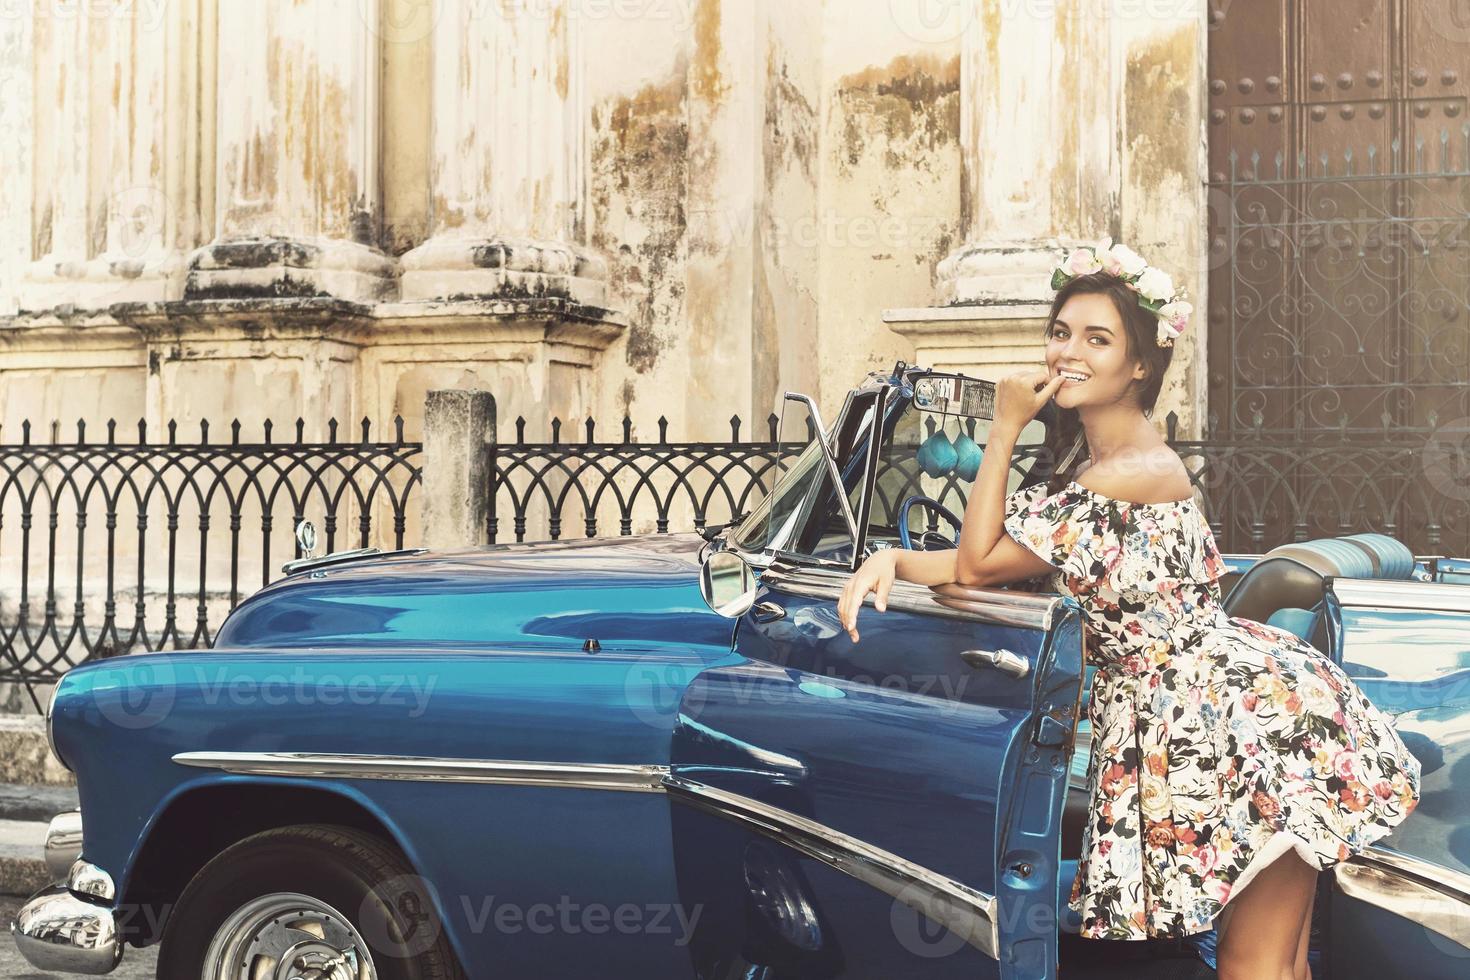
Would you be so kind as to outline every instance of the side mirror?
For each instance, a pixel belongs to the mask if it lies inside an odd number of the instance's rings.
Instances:
[[[713,611],[727,618],[739,618],[753,605],[756,592],[755,577],[749,565],[740,554],[730,551],[716,551],[709,556],[701,568],[700,585],[702,596]]]

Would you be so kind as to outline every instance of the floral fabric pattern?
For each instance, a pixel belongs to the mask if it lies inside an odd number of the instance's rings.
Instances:
[[[1074,482],[1047,496],[1044,484],[1017,491],[1007,498],[1005,528],[1009,535],[1057,569],[1049,585],[1078,599],[1084,612],[1088,662],[1097,667],[1087,709],[1094,733],[1088,779],[1091,805],[1071,900],[1086,937],[1116,939],[1182,936],[1207,930],[1225,903],[1264,867],[1290,849],[1319,869],[1345,859],[1388,833],[1418,802],[1420,767],[1386,719],[1331,660],[1289,632],[1224,614],[1217,580],[1225,568],[1203,514],[1193,501],[1141,504],[1108,498]]]

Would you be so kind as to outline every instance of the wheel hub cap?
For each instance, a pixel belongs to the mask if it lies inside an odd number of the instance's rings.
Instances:
[[[203,973],[204,980],[377,980],[368,946],[344,915],[321,900],[298,894],[275,894],[258,897],[240,908],[222,924],[208,950]]]

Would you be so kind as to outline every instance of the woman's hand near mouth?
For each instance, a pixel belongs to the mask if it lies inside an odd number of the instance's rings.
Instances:
[[[991,430],[1000,429],[1017,437],[1039,411],[1055,394],[1065,380],[1060,374],[1053,376],[1046,370],[1016,373],[1001,380],[997,386],[995,416]]]

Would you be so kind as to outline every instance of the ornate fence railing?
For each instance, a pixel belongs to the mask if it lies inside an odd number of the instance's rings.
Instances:
[[[189,442],[172,425],[157,443],[140,423],[135,441],[122,442],[111,424],[103,441],[88,442],[84,426],[66,443],[55,425],[42,443],[23,425],[19,442],[0,442],[0,683],[43,684],[88,658],[151,650],[207,646],[228,612],[250,592],[278,577],[280,562],[299,555],[292,529],[303,518],[318,524],[325,548],[413,546],[419,541],[423,446],[403,439],[401,419],[390,441],[375,441],[365,420],[356,440],[340,439],[334,421],[325,442],[306,443],[298,420],[293,439],[243,442],[237,423],[226,441],[211,442],[208,424]],[[1470,555],[1470,430],[1386,431],[1383,438],[1286,441],[1280,437],[1180,440],[1169,417],[1170,442],[1185,460],[1221,549],[1255,554],[1289,541],[1370,530],[1393,534],[1419,554]],[[491,445],[489,539],[498,543],[695,530],[749,512],[774,483],[780,460],[801,449],[799,443],[779,443],[774,415],[756,440],[742,442],[741,421],[732,417],[726,442],[669,442],[667,421],[660,418],[656,441],[636,442],[626,418],[616,441],[598,442],[593,421],[582,422],[579,441],[563,441],[561,421],[553,421],[551,442],[526,443],[521,419],[514,439]],[[885,513],[921,486],[921,475],[901,451],[891,453],[873,505]],[[929,481],[923,490],[962,514],[966,486]]]
[[[201,421],[197,439],[186,440],[171,421],[161,441],[150,441],[146,423],[138,422],[135,440],[124,441],[110,421],[104,441],[88,442],[85,424],[77,424],[74,441],[63,442],[58,424],[51,425],[48,442],[33,442],[31,423],[22,423],[19,443],[0,443],[0,682],[47,682],[86,659],[130,652],[208,646],[224,616],[248,593],[276,578],[281,561],[299,555],[293,528],[307,518],[323,530],[325,547],[398,546],[418,533],[410,505],[419,482],[421,445],[402,440],[402,420],[397,418],[392,442],[373,442],[370,422],[363,420],[358,440],[338,440],[338,422],[329,421],[327,442],[304,442],[305,421],[297,420],[293,440],[276,441],[268,421],[259,442],[242,442],[239,422],[232,423],[227,441],[211,441],[209,424]]]
[[[773,414],[767,418],[768,436],[761,442],[740,441],[741,418],[730,418],[730,442],[668,442],[668,419],[660,417],[657,442],[633,442],[631,419],[622,420],[620,442],[597,442],[594,419],[584,421],[582,442],[563,442],[560,419],[552,419],[550,443],[526,443],[524,418],[516,419],[516,440],[491,447],[489,541],[556,540],[569,535],[591,536],[701,529],[747,512],[770,490],[781,457],[799,452],[801,443],[778,444],[779,418]]]

